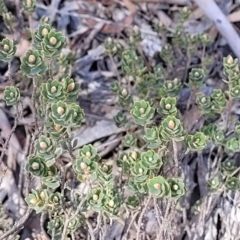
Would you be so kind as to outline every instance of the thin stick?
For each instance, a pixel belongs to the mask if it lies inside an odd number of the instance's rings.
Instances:
[[[27,212],[25,214],[21,219],[16,222],[12,228],[3,234],[0,238],[0,240],[8,239],[7,238],[7,237],[15,232],[17,232],[23,225],[27,220],[30,215],[32,211],[32,209],[28,208]]]
[[[138,225],[136,226],[138,226],[137,231],[136,240],[139,240],[140,235],[140,231],[141,227],[142,219],[149,203],[152,197],[150,194],[145,205],[142,211],[138,221]]]
[[[218,30],[227,41],[235,55],[240,59],[240,39],[237,33],[229,21],[217,5],[215,1],[213,0],[195,0],[196,4],[202,9],[209,19],[211,19],[215,25]]]

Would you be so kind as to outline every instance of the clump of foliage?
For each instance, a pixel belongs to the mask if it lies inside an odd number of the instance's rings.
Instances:
[[[32,137],[33,147],[27,159],[25,169],[30,176],[37,179],[40,183],[37,189],[32,189],[25,198],[28,208],[35,210],[37,214],[47,215],[47,233],[54,239],[65,239],[81,227],[86,227],[92,236],[97,232],[102,220],[111,221],[127,214],[139,213],[139,222],[141,226],[141,205],[153,199],[156,215],[160,216],[159,203],[166,203],[176,210],[176,203],[181,207],[180,200],[187,194],[186,179],[181,160],[188,155],[204,151],[208,144],[220,148],[229,156],[222,162],[213,176],[206,176],[209,192],[235,190],[239,189],[239,174],[233,158],[234,153],[238,152],[240,139],[239,122],[236,122],[234,130],[229,128],[231,119],[229,109],[234,101],[240,99],[240,74],[237,60],[230,56],[223,58],[223,70],[225,77],[226,89],[214,89],[210,95],[205,95],[202,89],[206,86],[205,81],[208,71],[207,66],[214,60],[204,52],[212,39],[205,33],[197,36],[184,33],[183,23],[190,13],[188,8],[184,8],[179,11],[179,24],[171,35],[172,44],[166,43],[159,55],[165,64],[158,64],[149,69],[146,65],[138,49],[139,43],[142,39],[140,29],[134,27],[128,42],[128,48],[124,49],[116,40],[108,37],[105,42],[106,53],[112,60],[121,59],[120,79],[111,83],[110,89],[118,97],[120,110],[114,119],[118,127],[124,127],[127,133],[122,142],[125,149],[119,153],[117,164],[122,178],[119,186],[113,173],[113,166],[105,163],[101,158],[96,147],[91,144],[79,147],[74,140],[74,130],[84,123],[84,111],[77,101],[81,87],[71,76],[71,71],[62,71],[70,68],[72,61],[72,54],[64,56],[63,52],[66,42],[64,35],[52,27],[45,19],[32,34],[32,46],[21,59],[20,69],[24,77],[32,81],[33,89],[32,94],[36,133]],[[192,132],[184,125],[182,112],[178,105],[180,92],[184,88],[188,88],[190,95],[184,111],[189,111],[191,105],[197,107],[205,124]],[[174,70],[178,63],[175,57],[177,49],[188,57],[186,69],[190,67],[190,59],[198,54],[197,49],[201,49],[204,54],[201,55],[201,67],[192,69],[182,76],[174,76]],[[3,99],[7,106],[14,106],[20,115],[22,104],[21,89],[11,81],[3,93]],[[4,38],[0,44],[0,60],[9,63],[9,72],[16,50],[15,42]],[[87,194],[68,187],[66,181],[66,171],[71,171],[79,183],[84,182],[88,187]],[[86,213],[90,209],[98,213],[98,228],[94,230],[90,228]],[[27,0],[22,2],[26,14],[31,16],[35,8],[35,1]],[[13,18],[3,4],[1,13],[7,26],[12,27]],[[60,166],[62,153],[67,153],[72,161],[66,166]],[[160,22],[155,28],[160,37],[169,30]],[[127,196],[124,192],[124,187],[131,191],[131,195]],[[223,121],[223,127],[219,127],[219,119]],[[137,239],[140,233],[140,226],[137,230]],[[120,80],[124,77],[127,83]]]

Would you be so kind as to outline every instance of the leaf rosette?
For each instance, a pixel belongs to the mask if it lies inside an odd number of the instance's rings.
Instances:
[[[225,181],[224,183],[227,190],[238,190],[240,186],[239,181],[239,179],[235,177],[228,177]]]
[[[13,86],[7,86],[4,91],[3,96],[3,100],[5,101],[7,106],[10,106],[15,105],[19,102],[20,98],[20,92],[18,88]]]
[[[63,91],[65,95],[66,99],[66,101],[72,102],[76,101],[78,97],[79,89],[80,85],[73,80],[72,78],[68,77],[64,78],[62,80],[63,87]]]
[[[0,43],[0,60],[5,62],[9,62],[13,59],[12,58],[16,52],[16,46],[15,46],[13,41],[9,39],[4,38]]]
[[[158,169],[163,165],[162,161],[159,156],[158,154],[151,150],[149,150],[146,152],[141,153],[141,161],[142,165],[148,169],[152,170],[154,169]]]
[[[49,103],[54,103],[58,101],[63,100],[65,97],[63,91],[63,84],[56,80],[51,80],[42,85],[42,90],[41,92],[45,100]]]
[[[207,137],[201,132],[198,132],[193,135],[188,135],[186,138],[186,143],[189,150],[194,151],[198,151],[203,150],[206,146]]]
[[[46,70],[47,69],[46,65],[43,60],[43,58],[38,50],[28,50],[24,57],[21,60],[21,67],[20,65],[21,70],[29,76],[31,77],[37,74],[43,74]]]
[[[147,184],[148,190],[151,195],[156,198],[166,197],[170,196],[171,192],[171,189],[169,184],[166,179],[160,176],[158,176],[148,180]]]
[[[35,176],[41,177],[45,177],[47,175],[47,171],[48,169],[44,160],[45,159],[39,156],[31,155],[28,158],[28,162],[26,166],[26,170],[33,174]]]
[[[147,101],[144,100],[140,101],[134,102],[134,107],[131,111],[131,115],[132,115],[136,123],[136,124],[143,125],[148,124],[154,116],[155,110],[154,108],[150,106],[150,105]]]
[[[168,182],[170,186],[171,192],[171,198],[174,198],[172,199],[177,200],[184,195],[185,195],[186,191],[186,188],[184,183],[182,179],[174,178],[172,179],[168,179]]]
[[[43,50],[45,56],[50,58],[55,57],[59,55],[60,55],[62,49],[65,45],[66,41],[65,42],[65,37],[63,36],[61,32],[58,32],[53,29],[44,37],[44,38],[42,42],[41,41],[42,46],[42,50]]]
[[[163,120],[159,129],[160,135],[160,139],[162,139],[164,141],[174,140],[177,141],[182,141],[184,138],[184,130],[180,120],[173,116],[169,116],[164,119]]]
[[[160,101],[160,108],[157,108],[157,112],[162,116],[164,116],[173,115],[173,116],[177,115],[177,110],[176,105],[177,101],[176,98],[170,97],[166,97],[168,98],[162,98]]]

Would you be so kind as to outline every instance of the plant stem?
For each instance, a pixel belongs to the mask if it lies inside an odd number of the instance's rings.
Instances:
[[[140,237],[140,233],[142,221],[142,219],[144,215],[150,201],[152,197],[150,194],[143,209],[139,217],[138,222],[138,226],[137,224],[138,228],[137,229],[136,240],[140,240],[139,237]]]

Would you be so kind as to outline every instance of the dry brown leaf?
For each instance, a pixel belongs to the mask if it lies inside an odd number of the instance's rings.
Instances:
[[[126,17],[126,18],[119,22],[106,23],[102,29],[101,28],[101,32],[107,34],[114,33],[118,33],[122,31],[126,26],[131,25],[132,22],[135,14],[134,13],[130,15]],[[85,23],[87,24],[90,29],[94,28],[97,23],[99,23],[100,22],[93,19],[87,18],[89,19],[85,19]]]
[[[232,13],[228,16],[229,21],[232,22],[236,22],[240,21],[240,10],[237,11]]]
[[[128,8],[131,13],[135,13],[137,9],[136,8],[135,4],[134,4],[129,0],[123,0],[124,5]]]
[[[20,42],[15,46],[17,47],[16,54],[14,54],[18,57],[20,57],[24,56],[27,51],[30,47],[31,46],[31,42],[29,42],[29,41],[25,39],[21,39]]]
[[[176,4],[179,5],[189,5],[190,3],[190,1],[188,0],[130,0],[133,2],[147,2],[162,3]]]
[[[158,11],[157,15],[158,15],[159,20],[166,26],[168,27],[171,26],[172,22],[172,21],[166,13],[162,11]]]

